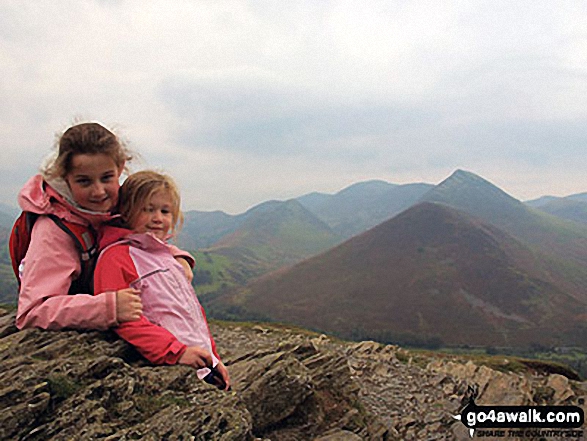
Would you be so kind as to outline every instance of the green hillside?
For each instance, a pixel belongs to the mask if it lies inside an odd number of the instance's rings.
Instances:
[[[0,226],[0,304],[16,304],[18,297],[18,284],[12,268],[8,247],[8,242],[10,230],[6,227]]]
[[[240,227],[234,232],[224,237],[208,249],[226,256],[242,255],[274,269],[280,266],[294,263],[331,247],[341,239],[327,226],[295,200],[283,202],[270,202],[260,205],[250,212]]]

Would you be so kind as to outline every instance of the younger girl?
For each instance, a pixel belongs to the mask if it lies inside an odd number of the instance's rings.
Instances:
[[[140,316],[142,308],[138,290],[130,288],[110,291],[97,298],[89,294],[89,289],[80,288],[77,283],[81,278],[80,252],[75,248],[73,239],[52,220],[49,215],[86,228],[92,234],[107,220],[111,218],[109,211],[117,204],[120,176],[131,156],[126,148],[116,135],[98,123],[80,123],[66,130],[59,139],[57,156],[42,172],[29,180],[19,194],[18,201],[22,210],[41,215],[33,225],[29,247],[20,267],[20,289],[16,324],[18,328],[37,327],[45,329],[75,328],[80,329],[105,329],[130,320],[137,320]],[[193,260],[188,254],[177,251],[176,255]]]
[[[144,313],[138,321],[124,323],[114,329],[121,337],[131,343],[151,362],[157,364],[186,364],[198,369],[198,376],[222,389],[229,389],[230,383],[228,371],[220,360],[208,327],[204,311],[199,302],[191,285],[184,276],[181,267],[172,256],[165,242],[181,221],[180,196],[175,184],[170,177],[151,171],[142,171],[129,176],[120,189],[119,211],[124,228],[105,225],[100,246],[102,250],[94,274],[95,293],[132,288],[140,289]]]

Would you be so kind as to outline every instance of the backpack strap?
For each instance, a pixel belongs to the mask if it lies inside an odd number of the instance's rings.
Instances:
[[[96,256],[98,249],[97,238],[97,234],[94,228],[89,223],[87,227],[78,225],[61,219],[53,214],[46,215],[63,231],[71,237],[78,252],[79,252],[81,262],[87,262]]]
[[[53,214],[46,214],[55,224],[71,238],[73,242],[80,259],[80,273],[78,278],[73,280],[69,292],[70,294],[83,293],[93,293],[93,272],[98,253],[97,232],[90,224],[86,225],[82,225],[63,220]],[[21,263],[27,252],[30,242],[32,229],[37,219],[43,215],[27,211],[23,211],[14,223],[9,240],[9,250],[13,269],[20,288],[20,281]]]
[[[81,269],[79,277],[73,281],[69,291],[70,294],[83,293],[93,293],[93,272],[95,268],[98,252],[97,234],[95,229],[90,224],[84,226],[63,220],[53,214],[46,215],[63,231],[71,238],[80,257],[80,263]]]

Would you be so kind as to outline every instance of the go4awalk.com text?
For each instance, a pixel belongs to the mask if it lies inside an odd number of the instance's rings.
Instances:
[[[578,439],[583,437],[584,412],[582,408],[577,406],[477,406],[472,399],[456,418],[469,428],[471,436],[482,437],[530,437],[539,438],[558,437]]]

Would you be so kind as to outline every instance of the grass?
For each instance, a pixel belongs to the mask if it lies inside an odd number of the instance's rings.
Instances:
[[[237,284],[231,276],[231,272],[232,264],[229,258],[218,254],[206,251],[192,251],[196,261],[196,265],[194,271],[194,281],[196,292],[200,295],[204,296],[211,293],[217,292]]]
[[[233,327],[238,327],[246,329],[252,329],[256,327],[260,327],[272,331],[293,333],[311,337],[318,337],[323,334],[319,331],[315,331],[300,327],[290,324],[278,322],[254,321],[238,321],[215,319],[211,319],[210,322],[220,326]],[[344,342],[343,341],[333,336],[328,335],[328,338],[332,341]]]
[[[0,308],[5,310],[9,312],[13,312],[17,311],[18,306],[17,303],[0,303]]]
[[[587,377],[587,352],[578,348],[570,349],[562,353],[546,348],[526,348],[444,347],[436,349],[428,349],[406,346],[401,346],[396,353],[397,359],[404,364],[411,363],[422,368],[426,367],[428,363],[435,359],[464,363],[470,361],[479,366],[485,366],[494,370],[506,373],[511,372],[517,373],[560,374],[572,380],[581,380]],[[248,329],[257,326],[280,332],[289,331],[306,335],[311,337],[323,334],[318,330],[310,330],[286,323],[255,321],[234,321],[210,320],[221,326],[238,326]],[[350,340],[344,340],[330,334],[326,334],[333,342],[350,343]]]
[[[177,406],[181,408],[185,408],[191,406],[191,403],[186,399],[181,397],[177,397],[165,393],[160,396],[156,396],[144,394],[138,394],[133,398],[138,411],[142,414],[147,416],[151,416],[165,408],[171,406]]]
[[[47,380],[48,386],[51,393],[51,398],[57,402],[63,401],[73,395],[79,390],[81,389],[82,385],[74,382],[68,377],[63,375],[53,374],[48,377]]]
[[[550,374],[559,374],[573,380],[581,380],[586,374],[575,368],[572,357],[565,359],[554,352],[540,352],[522,349],[502,348],[502,353],[496,353],[488,354],[487,351],[493,352],[498,350],[491,348],[445,348],[435,351],[414,348],[409,350],[412,354],[434,358],[440,358],[457,362],[464,362],[471,361],[477,365],[482,365],[497,371],[504,372]],[[579,351],[575,356],[574,360],[586,360],[587,354]]]
[[[305,224],[298,222],[290,222],[281,226],[279,233],[279,237],[291,252],[303,255],[311,255],[325,250],[333,246],[338,239],[331,233],[313,228],[310,228]]]
[[[0,263],[0,303],[9,304],[16,303],[18,298],[18,284],[11,265],[9,264]]]

